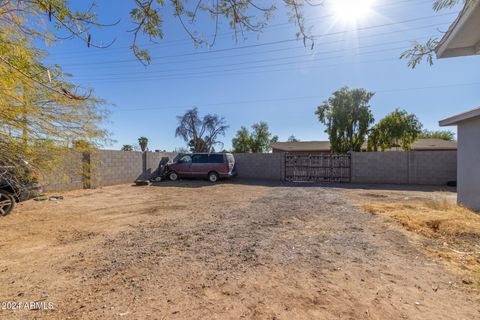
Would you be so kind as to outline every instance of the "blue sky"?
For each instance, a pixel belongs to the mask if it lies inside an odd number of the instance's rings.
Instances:
[[[302,41],[295,41],[296,26],[284,23],[289,20],[281,5],[262,34],[246,34],[246,39],[239,37],[235,42],[224,21],[219,28],[221,34],[213,48],[196,48],[175,18],[165,12],[163,28],[166,37],[158,44],[149,44],[144,38],[140,42],[146,44],[152,55],[152,64],[146,67],[139,63],[128,48],[133,35],[125,31],[132,28],[128,15],[134,1],[101,1],[98,9],[100,21],[107,23],[122,19],[117,26],[92,31],[92,40],[99,42],[117,41],[107,49],[87,48],[83,42],[76,40],[65,41],[47,49],[50,54],[46,62],[62,65],[65,71],[73,73],[75,82],[95,89],[96,94],[112,105],[109,123],[105,124],[116,142],[106,148],[118,149],[124,144],[136,144],[139,136],[149,137],[149,149],[172,150],[186,145],[181,139],[175,137],[176,117],[192,107],[198,107],[201,113],[215,113],[224,117],[230,127],[222,139],[227,149],[231,147],[231,139],[241,126],[249,126],[258,121],[267,121],[272,132],[285,141],[292,134],[301,140],[328,140],[323,128],[314,114],[315,108],[341,86],[361,87],[376,93],[370,104],[377,121],[396,108],[402,108],[417,115],[427,129],[439,129],[438,120],[478,106],[478,93],[480,88],[479,57],[471,57],[437,60],[433,66],[423,63],[414,70],[408,68],[405,61],[399,59],[400,54],[409,47],[412,40],[424,41],[430,36],[440,36],[454,19],[459,8],[437,14],[430,8],[434,0],[374,0],[372,11],[353,25],[333,12],[328,4],[324,7],[305,7],[306,25],[312,28],[311,33],[317,35],[314,50],[304,47]],[[213,33],[213,22],[207,18],[197,24],[196,29],[208,34]]]

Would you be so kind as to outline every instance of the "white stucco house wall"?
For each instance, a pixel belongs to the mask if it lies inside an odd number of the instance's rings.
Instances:
[[[458,203],[467,207],[480,211],[480,107],[451,117],[443,120],[439,122],[440,126],[458,126],[457,163],[457,181]],[[480,54],[480,1],[472,1],[470,6],[465,6],[440,42],[436,49],[438,59]]]
[[[458,126],[457,161],[457,197],[458,203],[466,207],[480,211],[480,108],[472,110],[440,121],[440,126]]]

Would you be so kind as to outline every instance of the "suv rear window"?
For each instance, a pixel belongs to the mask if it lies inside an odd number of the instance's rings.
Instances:
[[[223,154],[213,154],[209,155],[209,163],[224,163],[224,158]]]

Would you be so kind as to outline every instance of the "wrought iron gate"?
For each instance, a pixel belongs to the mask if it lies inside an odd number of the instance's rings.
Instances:
[[[304,181],[325,182],[350,182],[351,176],[350,172],[351,164],[351,160],[350,155],[331,155],[327,154],[323,155],[313,154],[291,154],[287,153],[285,156],[285,177],[287,181],[291,181],[300,182]]]

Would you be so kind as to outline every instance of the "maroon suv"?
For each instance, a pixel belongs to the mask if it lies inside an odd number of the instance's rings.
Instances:
[[[183,154],[177,157],[173,164],[169,164],[169,171],[168,176],[170,180],[174,181],[181,177],[204,178],[208,178],[209,181],[214,182],[218,181],[221,178],[226,178],[235,176],[235,163],[234,156],[229,153],[194,153],[192,154]]]

